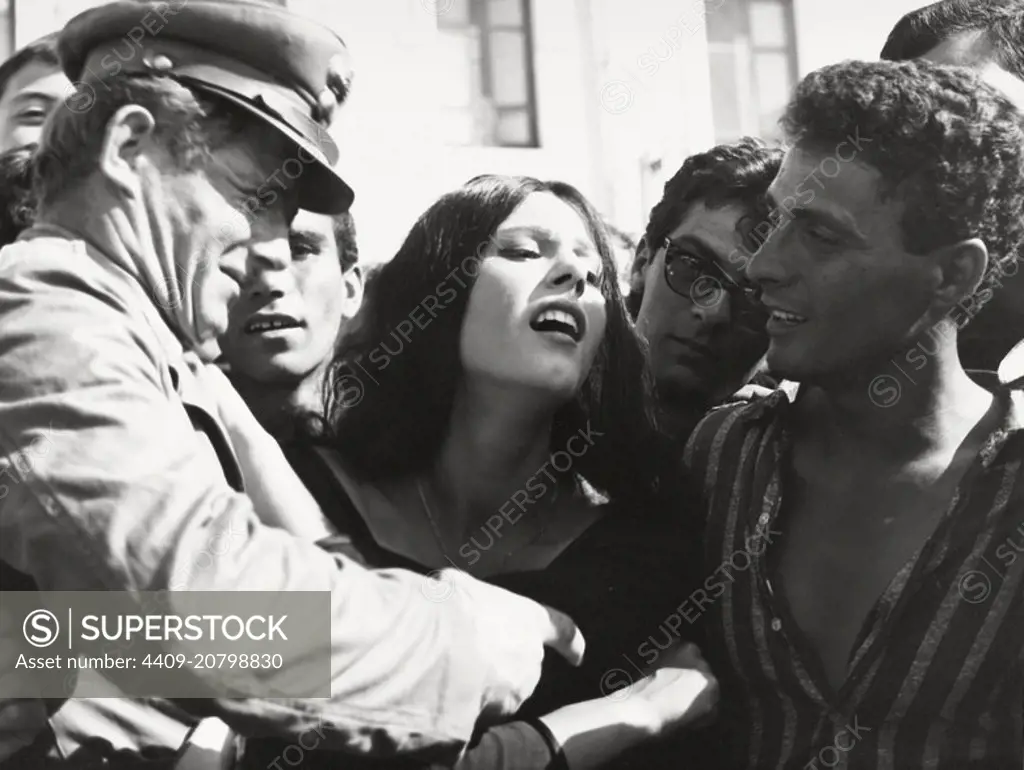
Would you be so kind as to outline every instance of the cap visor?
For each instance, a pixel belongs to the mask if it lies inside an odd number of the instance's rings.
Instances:
[[[285,121],[228,91],[189,79],[188,86],[207,92],[232,103],[277,130],[287,138],[297,151],[293,158],[301,164],[301,170],[297,176],[285,175],[295,180],[298,190],[300,208],[316,213],[331,215],[343,213],[349,210],[354,199],[354,191],[341,177],[313,141]],[[308,162],[311,156],[315,162]]]

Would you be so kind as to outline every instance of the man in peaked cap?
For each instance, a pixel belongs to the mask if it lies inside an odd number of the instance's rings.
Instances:
[[[569,619],[554,611],[461,575],[439,601],[439,583],[396,570],[381,575],[330,555],[313,543],[329,533],[317,506],[213,362],[231,305],[247,283],[252,265],[290,261],[288,225],[298,208],[330,214],[348,209],[353,194],[334,168],[339,152],[328,134],[331,114],[346,97],[350,72],[344,43],[330,31],[274,5],[218,0],[160,3],[122,0],[81,14],[68,24],[58,41],[62,65],[76,89],[49,119],[37,157],[38,220],[0,257],[0,470],[8,476],[0,502],[0,559],[44,590],[167,590],[196,590],[327,591],[331,592],[330,699],[274,701],[253,697],[202,701],[202,708],[245,733],[303,737],[313,729],[325,748],[356,753],[450,759],[467,743],[482,712],[494,717],[512,713],[536,685],[546,644],[578,663],[583,640]],[[29,767],[49,750],[42,733],[31,734],[45,717],[31,694],[4,688],[13,661],[0,660],[0,755],[14,767]],[[258,675],[267,692],[286,692],[289,663]]]

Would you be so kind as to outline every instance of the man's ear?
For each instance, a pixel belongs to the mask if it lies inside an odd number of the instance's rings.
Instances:
[[[98,164],[100,173],[107,179],[127,195],[133,197],[138,194],[138,160],[151,141],[155,127],[155,120],[150,111],[137,105],[126,105],[117,110],[108,122],[106,127]]]
[[[343,279],[345,291],[342,314],[344,320],[352,319],[358,311],[362,303],[364,291],[364,285],[361,267],[356,264],[343,273]]]
[[[985,243],[980,238],[971,238],[934,251],[932,257],[937,267],[936,299],[946,306],[952,306],[975,293],[981,285],[988,266],[989,256]]]
[[[646,271],[650,263],[652,255],[647,245],[646,239],[642,238],[638,244],[632,265],[630,270],[629,283],[630,294],[643,295],[646,276]]]

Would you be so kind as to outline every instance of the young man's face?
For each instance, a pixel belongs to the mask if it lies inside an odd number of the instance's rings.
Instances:
[[[772,205],[786,214],[783,222],[748,266],[748,275],[763,287],[763,302],[772,313],[766,326],[770,339],[766,362],[775,375],[805,382],[820,381],[883,365],[938,320],[933,303],[936,276],[934,262],[925,256],[905,252],[901,227],[903,205],[897,200],[879,196],[881,174],[872,167],[851,160],[835,177],[823,180],[823,188],[805,184],[829,153],[800,146],[788,150],[780,172],[768,190]]]
[[[34,60],[16,72],[9,82],[0,99],[0,152],[39,142],[44,121],[50,113],[68,93],[70,83],[58,66],[39,60]]]
[[[297,385],[324,363],[333,352],[343,321],[354,314],[360,302],[362,285],[358,267],[342,272],[338,243],[335,238],[332,218],[300,209],[292,222],[290,232],[292,260],[277,265],[256,260],[250,268],[250,285],[231,310],[227,334],[221,340],[221,348],[234,376],[240,375],[256,382],[279,385]]]
[[[768,347],[762,320],[746,325],[735,296],[719,289],[731,281],[750,286],[743,270],[750,257],[743,240],[750,218],[746,208],[734,202],[715,209],[697,202],[669,234],[671,249],[664,244],[649,244],[646,260],[635,269],[642,271],[643,297],[637,316],[637,328],[647,340],[660,403],[670,411],[675,403],[683,408],[719,402],[745,384]],[[705,275],[687,288],[687,276],[693,274],[693,264],[702,264]]]

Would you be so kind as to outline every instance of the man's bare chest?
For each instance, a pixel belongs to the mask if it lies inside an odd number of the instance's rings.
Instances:
[[[896,590],[946,513],[956,484],[939,482],[926,489],[907,483],[869,483],[861,482],[834,486],[821,482],[795,482],[783,501],[780,520],[782,532],[776,556],[776,579],[784,594],[794,620],[819,657],[829,679],[837,685],[844,680],[850,655],[872,609],[882,600],[895,599]]]

